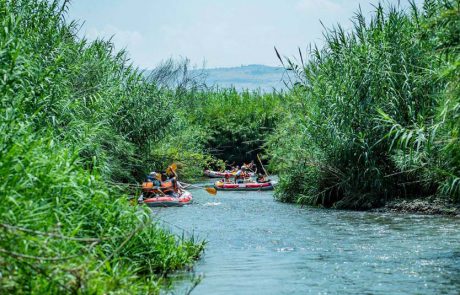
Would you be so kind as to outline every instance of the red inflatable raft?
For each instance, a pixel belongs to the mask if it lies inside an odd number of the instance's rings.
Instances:
[[[204,175],[210,178],[225,178],[225,176],[234,177],[236,172],[221,172],[209,170],[205,170],[204,173]],[[256,176],[255,175],[255,173],[252,172],[248,173],[250,177]]]
[[[188,191],[183,191],[183,193],[177,198],[169,196],[152,197],[143,200],[143,203],[150,207],[174,207],[181,206],[192,203],[193,201],[192,194]]]
[[[270,182],[258,183],[254,182],[244,183],[234,184],[236,183],[225,183],[221,181],[217,181],[216,183],[215,181],[214,187],[218,190],[240,191],[250,191],[269,190],[273,190],[274,188],[273,183],[269,181]]]

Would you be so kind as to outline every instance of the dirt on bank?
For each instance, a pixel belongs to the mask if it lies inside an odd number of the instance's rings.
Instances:
[[[438,198],[429,198],[425,199],[410,199],[412,200],[402,199],[394,200],[389,202],[383,207],[371,210],[377,212],[387,212],[410,213],[422,214],[435,215],[446,215],[458,217],[460,218],[460,204],[454,204],[445,200]]]

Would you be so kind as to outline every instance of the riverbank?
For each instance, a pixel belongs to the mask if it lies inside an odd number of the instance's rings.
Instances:
[[[431,197],[433,198],[415,199],[399,199],[388,202],[384,207],[374,209],[370,210],[371,212],[390,213],[411,213],[429,215],[437,215],[454,216],[460,218],[460,204],[454,204],[446,200],[440,199],[441,198]]]
[[[298,59],[278,57],[290,75],[300,79],[288,94],[283,117],[264,146],[270,160],[270,168],[282,176],[276,194],[277,199],[286,202],[356,210],[380,207],[388,200],[410,196],[427,198],[433,195],[447,198],[453,203],[460,203],[460,79],[459,47],[460,9],[458,0],[434,0],[420,6],[414,5],[407,9],[389,4],[376,5],[374,13],[369,16],[358,10],[353,19],[353,29],[345,30],[339,26],[324,31],[324,46],[307,52],[308,59],[301,52]],[[415,202],[414,204],[390,205],[392,209],[430,212],[445,212],[438,208]]]

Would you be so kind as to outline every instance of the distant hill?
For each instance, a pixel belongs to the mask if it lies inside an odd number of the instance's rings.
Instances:
[[[270,91],[274,88],[278,90],[284,89],[285,87],[282,81],[284,69],[280,67],[273,67],[262,65],[246,65],[246,66],[222,68],[203,69],[206,76],[206,84],[210,86],[215,85],[224,88],[233,86],[238,90],[247,89],[251,90],[260,89],[263,91]]]
[[[285,70],[280,67],[274,67],[254,64],[252,65],[246,65],[238,67],[199,69],[194,69],[190,70],[192,75],[199,79],[200,82],[205,82],[207,86],[217,86],[220,88],[228,88],[233,86],[239,91],[244,89],[255,90],[259,89],[263,91],[281,90],[286,88],[282,80]],[[182,71],[181,67],[183,64],[169,60],[159,67],[159,68],[163,67],[168,70],[176,73],[180,76]],[[166,84],[173,83],[170,77],[162,75],[161,71],[157,78],[161,81],[160,83]],[[155,70],[147,70],[143,73],[147,76],[154,74]]]

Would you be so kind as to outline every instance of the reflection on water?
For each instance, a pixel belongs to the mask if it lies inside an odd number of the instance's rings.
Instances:
[[[351,294],[460,294],[460,220],[448,217],[388,214],[312,209],[274,202],[271,192],[219,192],[217,196],[211,196],[203,190],[193,190],[195,204],[180,208],[154,209],[154,217],[165,221],[164,226],[182,234],[181,228],[208,242],[205,254],[195,267],[195,274],[203,274],[203,279],[192,294],[328,294],[332,293]],[[183,294],[190,286],[190,279],[177,282],[174,290],[175,294]]]

